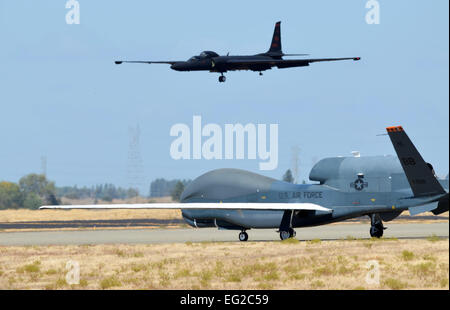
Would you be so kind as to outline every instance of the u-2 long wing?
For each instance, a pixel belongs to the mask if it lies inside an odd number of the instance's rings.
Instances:
[[[327,58],[305,59],[288,59],[290,60],[283,59],[277,60],[279,59],[259,60],[245,60],[231,59],[226,63],[234,64],[249,65],[249,66],[253,65],[264,64],[275,66],[279,68],[299,67],[303,66],[307,66],[311,63],[318,62],[335,61],[350,60],[357,61],[361,59],[360,57],[346,57],[344,58]]]
[[[118,64],[127,63],[136,63],[153,64],[172,64],[170,65],[180,61],[115,61],[115,64],[120,65]]]
[[[246,210],[313,210],[331,213],[332,210],[313,203],[148,203],[144,204],[113,204],[81,205],[59,205],[43,206],[39,209],[213,209]]]

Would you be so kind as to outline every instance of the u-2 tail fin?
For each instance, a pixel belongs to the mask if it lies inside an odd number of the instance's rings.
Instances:
[[[280,57],[283,53],[282,54],[281,36],[281,32],[280,27],[281,21],[278,21],[275,25],[274,31],[271,44],[269,49],[267,53],[270,54],[280,54]]]
[[[415,197],[431,196],[434,195],[445,194],[446,192],[436,178],[430,164],[426,163],[401,126],[386,127],[386,130],[391,140]]]

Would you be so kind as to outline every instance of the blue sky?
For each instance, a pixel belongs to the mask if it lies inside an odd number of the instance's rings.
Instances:
[[[47,157],[47,175],[59,185],[90,185],[107,182],[127,187],[130,182],[128,173],[129,127],[140,124],[140,152],[144,163],[145,187],[155,178],[194,178],[209,170],[224,167],[241,168],[278,178],[291,166],[292,146],[300,147],[300,179],[306,179],[314,162],[324,157],[348,155],[355,149],[366,155],[395,154],[387,136],[378,136],[386,126],[402,125],[427,161],[432,162],[438,175],[447,175],[449,168],[449,40],[449,1],[380,1],[380,25],[367,25],[365,0],[333,1],[263,1],[254,2],[242,1],[92,1],[80,0],[80,25],[66,25],[66,0],[0,0],[0,180],[16,181],[28,172],[41,172],[41,156]],[[169,135],[170,127],[177,123],[192,124],[192,115],[201,115],[203,123],[279,123],[279,162],[277,170],[259,172],[257,160],[172,160],[168,150],[174,138]],[[334,57],[361,56],[362,61],[313,64],[309,67],[266,71],[261,78],[256,72],[228,72],[226,83],[217,83],[217,74],[205,72],[174,72],[164,65],[113,65],[114,59],[165,60],[183,60],[204,50],[213,50],[221,54],[253,54],[266,51],[270,43],[274,23],[281,19],[282,43],[284,53],[309,53],[313,57]]]

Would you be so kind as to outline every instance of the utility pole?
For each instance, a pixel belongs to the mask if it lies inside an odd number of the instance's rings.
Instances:
[[[41,174],[45,176],[46,178],[47,170],[47,160],[46,156],[41,156]]]
[[[136,127],[129,127],[129,137],[128,160],[128,164],[127,175],[128,179],[129,187],[136,190],[139,193],[143,193],[144,179],[145,181],[144,172],[144,166],[143,161],[140,150],[140,134],[141,134],[139,125],[137,123]]]
[[[299,157],[300,149],[298,145],[296,145],[292,147],[292,173],[294,180],[293,184],[298,184],[299,175],[299,171],[300,159]]]

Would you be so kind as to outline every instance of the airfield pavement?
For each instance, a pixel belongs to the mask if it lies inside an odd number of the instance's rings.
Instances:
[[[142,244],[165,243],[206,242],[228,242],[238,241],[238,231],[220,230],[213,228],[205,228],[199,229],[190,228],[186,229],[125,229],[117,230],[97,229],[69,231],[34,231],[0,232],[0,246],[66,245],[103,244]],[[296,228],[298,240],[311,240],[315,239],[326,240],[337,240],[353,238],[362,239],[370,239],[369,231],[370,225],[364,224],[337,224],[303,228]],[[408,223],[403,224],[389,223],[384,224],[389,228],[384,231],[384,237],[390,238],[409,239],[413,238],[418,239],[433,236],[449,238],[449,222],[439,222],[437,223]],[[254,229],[248,231],[250,241],[270,241],[279,240],[279,236],[274,229]]]

